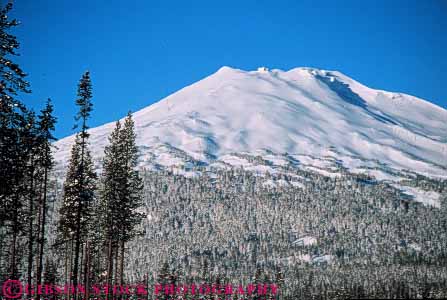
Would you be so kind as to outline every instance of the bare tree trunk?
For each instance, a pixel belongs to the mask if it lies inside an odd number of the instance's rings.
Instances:
[[[34,238],[33,226],[34,220],[34,168],[32,165],[31,170],[30,177],[31,183],[30,181],[29,200],[29,209],[28,214],[29,222],[28,227],[29,225],[28,232],[28,252],[27,273],[27,282],[29,287],[33,286],[32,285],[32,272],[34,256],[33,254]],[[33,160],[30,164],[34,164]]]
[[[69,284],[73,284],[73,262],[74,256],[73,258],[74,250],[73,252],[74,243],[73,238],[70,242],[70,257],[69,272],[69,276],[68,281],[69,279]],[[67,295],[67,298],[69,299],[72,297],[69,295]]]
[[[118,272],[119,260],[118,256],[119,250],[119,245],[117,241],[117,244],[114,250],[115,250],[115,255],[114,253],[115,261],[115,274],[114,276],[115,280],[114,284],[116,285],[118,281]],[[116,299],[116,295],[113,295],[113,299]]]
[[[84,282],[85,261],[86,254],[85,256],[86,250],[86,244],[83,244],[82,247],[80,255],[80,266],[78,278],[78,284],[83,284]]]
[[[146,290],[149,291],[149,275],[147,271],[146,274]],[[150,294],[148,291],[147,296],[147,300],[149,300]]]
[[[0,230],[0,266],[2,266],[7,262],[3,260],[5,256],[7,255],[3,256],[3,251],[4,251],[3,247],[5,244],[5,235]],[[3,224],[2,220],[0,220],[0,228],[1,228]]]
[[[118,284],[122,286],[124,283],[124,240],[121,240],[121,245],[120,264],[120,272],[119,270],[120,275],[119,278],[120,278],[119,282],[120,283]],[[120,300],[122,299],[122,295],[120,294],[119,298]]]
[[[39,262],[41,237],[41,229],[42,209],[42,200],[40,196],[39,199],[37,206],[38,206],[37,217],[37,222],[36,235],[35,239],[38,247],[37,251],[38,251],[37,255],[35,258],[35,283],[37,287],[40,284],[38,279],[39,267]],[[40,295],[36,295],[36,299],[38,300],[40,299]],[[39,190],[39,195],[41,195],[42,189],[41,191],[41,186]]]
[[[14,227],[13,230],[12,247],[11,254],[12,252],[10,268],[11,274],[11,279],[17,279],[16,276],[16,252],[17,252],[16,248],[17,238],[17,233],[16,224],[14,224],[13,227]],[[17,221],[13,222],[16,223],[16,222]],[[16,216],[15,218],[17,218]]]
[[[113,263],[113,255],[112,240],[113,239],[109,238],[108,252],[107,257],[108,261],[107,276],[107,284],[108,288],[107,299],[110,300],[110,288],[112,284]]]
[[[65,253],[65,270],[64,275],[65,273],[65,278],[64,282],[65,284],[69,284],[68,281],[68,271],[69,267],[68,258],[68,246],[66,243],[65,248],[66,246]],[[64,300],[65,299],[65,295],[63,295]]]
[[[90,245],[88,240],[87,239],[86,246],[85,257],[84,276],[84,282],[85,292],[84,299],[88,300],[89,298],[89,287],[90,267]]]
[[[123,239],[121,242],[121,247],[120,264],[120,269],[119,273],[120,275],[120,279],[119,284],[122,285],[123,285],[124,273],[124,262],[125,256],[124,258],[125,250],[125,243]]]
[[[42,282],[43,260],[44,253],[45,235],[46,213],[47,207],[46,209],[47,195],[48,170],[49,169],[45,168],[44,173],[43,196],[39,210],[39,250],[37,268],[36,276],[37,280],[37,285],[40,285]]]
[[[79,266],[80,251],[81,245],[81,232],[80,228],[81,224],[81,200],[79,204],[78,202],[77,216],[76,231],[75,239],[74,260],[73,272],[72,277],[72,281],[75,288],[78,284]],[[74,296],[74,300],[77,300],[77,293],[75,292]]]
[[[17,237],[19,232],[18,215],[18,205],[19,201],[18,197],[17,192],[16,192],[14,200],[14,209],[12,229],[12,237],[11,254],[10,269],[11,275],[11,279],[18,279],[17,268]],[[16,182],[17,184],[17,179]]]

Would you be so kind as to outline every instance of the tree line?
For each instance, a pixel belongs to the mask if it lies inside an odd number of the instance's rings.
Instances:
[[[49,199],[55,196],[48,192],[52,188],[51,173],[54,163],[52,152],[56,119],[50,98],[38,115],[20,100],[20,94],[31,93],[29,82],[25,81],[26,74],[12,59],[18,55],[19,41],[10,31],[20,23],[7,17],[13,7],[10,1],[0,12],[0,170],[0,281],[16,279],[35,287],[43,283],[61,282],[57,275],[58,267],[53,254],[58,253],[66,262],[65,284],[83,284],[87,286],[94,280],[102,280],[105,275],[108,284],[122,283],[124,274],[123,270],[126,260],[126,246],[138,233],[135,229],[141,218],[140,212],[142,181],[136,168],[137,156],[136,138],[132,113],[128,114],[122,124],[118,121],[106,147],[102,172],[98,175],[93,163],[89,148],[88,122],[92,112],[92,82],[88,71],[83,74],[79,82],[75,103],[78,108],[74,129],[77,130],[63,187],[62,203],[59,207],[57,226],[57,238],[50,244],[48,236],[53,235],[48,226],[48,218],[56,214],[48,215]]]
[[[140,225],[145,234],[134,239],[127,269],[127,275],[132,283],[148,277],[150,287],[159,282],[227,283],[274,282],[280,286],[281,299],[411,298],[441,298],[447,296],[447,181],[416,177],[406,182],[418,188],[439,192],[441,207],[435,208],[407,199],[397,189],[385,182],[377,181],[362,174],[346,174],[333,178],[297,168],[286,166],[275,174],[257,175],[250,171],[237,168],[228,169],[201,167],[183,170],[197,176],[186,177],[171,170],[143,172],[145,211],[147,216]],[[313,237],[313,243],[298,243],[306,237]]]
[[[14,35],[10,34],[10,30],[19,24],[17,20],[7,18],[13,4],[9,3],[0,10],[0,72],[1,76],[0,85],[0,237],[0,251],[1,255],[0,266],[0,278],[20,278],[22,261],[26,259],[26,281],[31,284],[32,274],[42,274],[43,267],[49,171],[53,165],[51,150],[51,144],[55,139],[52,133],[57,119],[53,115],[53,106],[49,98],[39,114],[26,107],[19,98],[19,93],[30,93],[29,84],[25,79],[26,74],[12,59],[17,53],[19,43]],[[41,280],[41,276],[36,276],[37,282]]]

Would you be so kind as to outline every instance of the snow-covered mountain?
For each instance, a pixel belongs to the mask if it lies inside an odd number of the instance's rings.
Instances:
[[[244,161],[236,154],[259,155],[273,165],[292,164],[321,171],[335,166],[355,172],[367,172],[381,179],[386,179],[394,171],[419,173],[429,176],[447,178],[447,110],[421,99],[405,94],[388,92],[369,88],[339,72],[305,68],[296,68],[288,71],[260,69],[256,71],[245,71],[228,67],[223,67],[215,73],[133,114],[141,153],[140,165],[149,168],[157,168],[165,166],[212,165],[243,165]],[[115,126],[113,122],[90,130],[91,135],[90,142],[93,155],[98,160],[102,157],[104,147],[108,142],[108,136]],[[67,163],[74,137],[70,136],[57,142],[55,157],[61,167]]]

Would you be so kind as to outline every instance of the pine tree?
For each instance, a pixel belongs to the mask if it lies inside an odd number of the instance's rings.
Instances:
[[[34,112],[31,111],[26,114],[26,123],[23,137],[22,147],[24,147],[24,152],[26,152],[27,161],[25,166],[26,170],[24,178],[24,182],[26,189],[26,195],[28,204],[26,216],[28,221],[27,224],[28,250],[27,257],[27,282],[30,287],[32,284],[32,275],[35,250],[36,231],[34,226],[37,213],[36,209],[38,198],[38,183],[40,179],[41,171],[38,166],[39,142],[37,130],[38,131],[36,120]]]
[[[54,262],[54,261],[47,257],[46,261],[45,262],[45,270],[43,274],[43,282],[48,285],[56,285],[58,276],[57,267],[57,266]],[[56,295],[48,295],[47,297],[50,299],[57,299]]]
[[[284,287],[285,277],[284,279],[284,274],[280,267],[277,267],[277,269],[275,277],[275,283],[278,287],[279,292]],[[276,296],[279,297],[279,295]]]
[[[10,34],[10,30],[19,24],[17,20],[8,20],[8,14],[12,8],[12,3],[8,3],[5,7],[0,8],[0,232],[1,236],[0,247],[1,259],[8,257],[9,262],[0,260],[0,276],[7,276],[13,278],[18,278],[18,265],[19,261],[17,251],[18,236],[23,229],[23,211],[24,207],[23,200],[23,180],[26,170],[25,166],[27,158],[22,144],[24,127],[26,125],[25,116],[27,109],[17,98],[18,92],[29,93],[29,83],[24,80],[25,74],[18,65],[12,61],[9,57],[18,55],[16,50],[20,47],[16,37]],[[6,245],[6,234],[11,236],[10,242],[12,246]],[[10,253],[3,254],[7,247],[11,249]]]
[[[82,153],[82,141],[79,134],[77,134],[75,140],[71,153],[71,156],[63,189],[64,189],[63,202],[59,212],[60,217],[58,227],[62,239],[65,244],[72,240],[75,244],[74,255],[73,272],[71,280],[75,286],[78,282],[79,256],[81,247],[87,236],[92,214],[92,204],[94,197],[96,174],[93,168],[93,162],[88,147]]]
[[[43,282],[46,284],[55,284],[57,281],[57,267],[56,265],[51,259],[47,258],[45,264],[45,270],[43,276]]]
[[[8,14],[12,7],[12,3],[8,3],[5,7],[0,9],[0,109],[0,206],[0,222],[6,219],[8,212],[4,205],[7,204],[6,198],[13,193],[11,184],[14,179],[16,162],[20,157],[20,153],[17,152],[20,126],[23,121],[23,115],[26,111],[25,106],[16,97],[19,92],[29,93],[29,83],[24,80],[25,74],[18,65],[12,61],[7,57],[19,55],[15,51],[20,47],[16,37],[8,33],[8,31],[19,24],[17,20],[8,20]]]
[[[102,186],[101,184],[100,199],[98,207],[98,223],[101,224],[102,231],[104,232],[104,239],[107,249],[107,284],[111,285],[113,270],[114,250],[118,242],[118,237],[116,234],[119,230],[119,223],[118,214],[120,214],[120,193],[123,174],[123,160],[121,154],[122,153],[119,141],[121,128],[120,122],[118,121],[114,130],[109,137],[109,144],[106,146],[104,151],[105,155],[103,161],[103,170],[101,178]]]
[[[120,256],[120,284],[123,281],[125,248],[125,244],[139,234],[136,230],[137,227],[141,222],[143,214],[137,210],[142,206],[142,195],[143,183],[138,170],[136,169],[138,162],[138,149],[136,143],[136,138],[134,122],[131,113],[129,113],[124,122],[123,128],[119,133],[119,142],[122,153],[123,163],[124,168],[122,177],[120,203],[121,204],[120,211],[118,215],[118,219],[120,227],[120,236],[119,234],[121,255]]]
[[[115,274],[120,274],[114,279],[122,285],[123,279],[125,255],[125,244],[138,234],[136,227],[141,221],[142,215],[137,211],[141,204],[141,199],[142,181],[136,168],[138,155],[138,150],[135,142],[136,136],[134,130],[134,124],[130,113],[124,121],[124,126],[118,121],[114,130],[109,138],[109,144],[105,149],[105,155],[103,165],[102,184],[100,206],[101,215],[100,219],[106,235],[108,259],[107,273],[109,285],[111,280],[113,268],[113,260],[117,262],[115,269]]]
[[[172,286],[176,286],[178,279],[178,277],[175,270],[170,268],[168,263],[164,262],[159,272],[158,273],[156,285],[161,285],[161,289],[158,294],[157,299],[161,300],[165,300],[176,299],[175,292],[175,287],[173,292],[170,288]]]
[[[53,106],[50,99],[48,99],[45,108],[43,109],[38,117],[38,121],[39,157],[38,156],[39,165],[43,172],[41,196],[39,206],[38,233],[38,243],[39,247],[36,271],[36,286],[40,285],[43,266],[43,261],[45,241],[46,216],[47,212],[48,181],[48,176],[49,172],[53,166],[53,159],[51,151],[52,147],[52,142],[56,140],[52,133],[55,128],[56,119],[53,115]]]
[[[103,281],[106,269],[105,262],[107,262],[106,254],[104,250],[105,240],[105,231],[101,218],[102,214],[100,211],[100,205],[98,204],[98,200],[95,199],[92,216],[93,221],[90,223],[88,231],[89,232],[88,239],[89,244],[87,248],[88,262],[86,260],[86,268],[84,271],[85,275],[86,275],[84,279],[90,282],[98,283]],[[87,286],[86,282],[83,284]]]
[[[77,203],[75,213],[75,232],[74,239],[75,245],[74,254],[73,283],[76,286],[78,282],[79,268],[80,263],[79,260],[82,247],[82,238],[86,228],[89,220],[89,211],[92,200],[93,202],[95,185],[94,180],[96,176],[93,170],[93,165],[87,145],[89,135],[87,121],[92,110],[92,105],[91,101],[92,95],[92,86],[89,73],[87,70],[83,75],[79,83],[76,104],[80,108],[75,118],[81,125],[77,142],[79,145],[79,166],[76,170],[77,175],[76,198],[75,202]],[[74,127],[78,127],[77,123]]]

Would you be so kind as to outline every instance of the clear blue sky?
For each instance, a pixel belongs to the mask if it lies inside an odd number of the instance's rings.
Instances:
[[[76,111],[74,103],[77,83],[84,70],[89,69],[92,73],[94,110],[90,125],[95,126],[123,117],[128,110],[138,110],[214,72],[223,65],[250,70],[262,65],[287,70],[294,67],[305,66],[338,70],[371,87],[410,94],[423,98],[446,108],[447,104],[446,72],[447,68],[447,1],[441,0],[305,1],[228,1],[181,1],[131,0],[127,1],[105,0],[17,0],[13,15],[23,23],[15,31],[21,42],[21,66],[29,75],[33,93],[25,98],[27,103],[38,109],[48,96],[54,100],[59,121],[56,136],[61,137],[72,133],[73,117]]]

